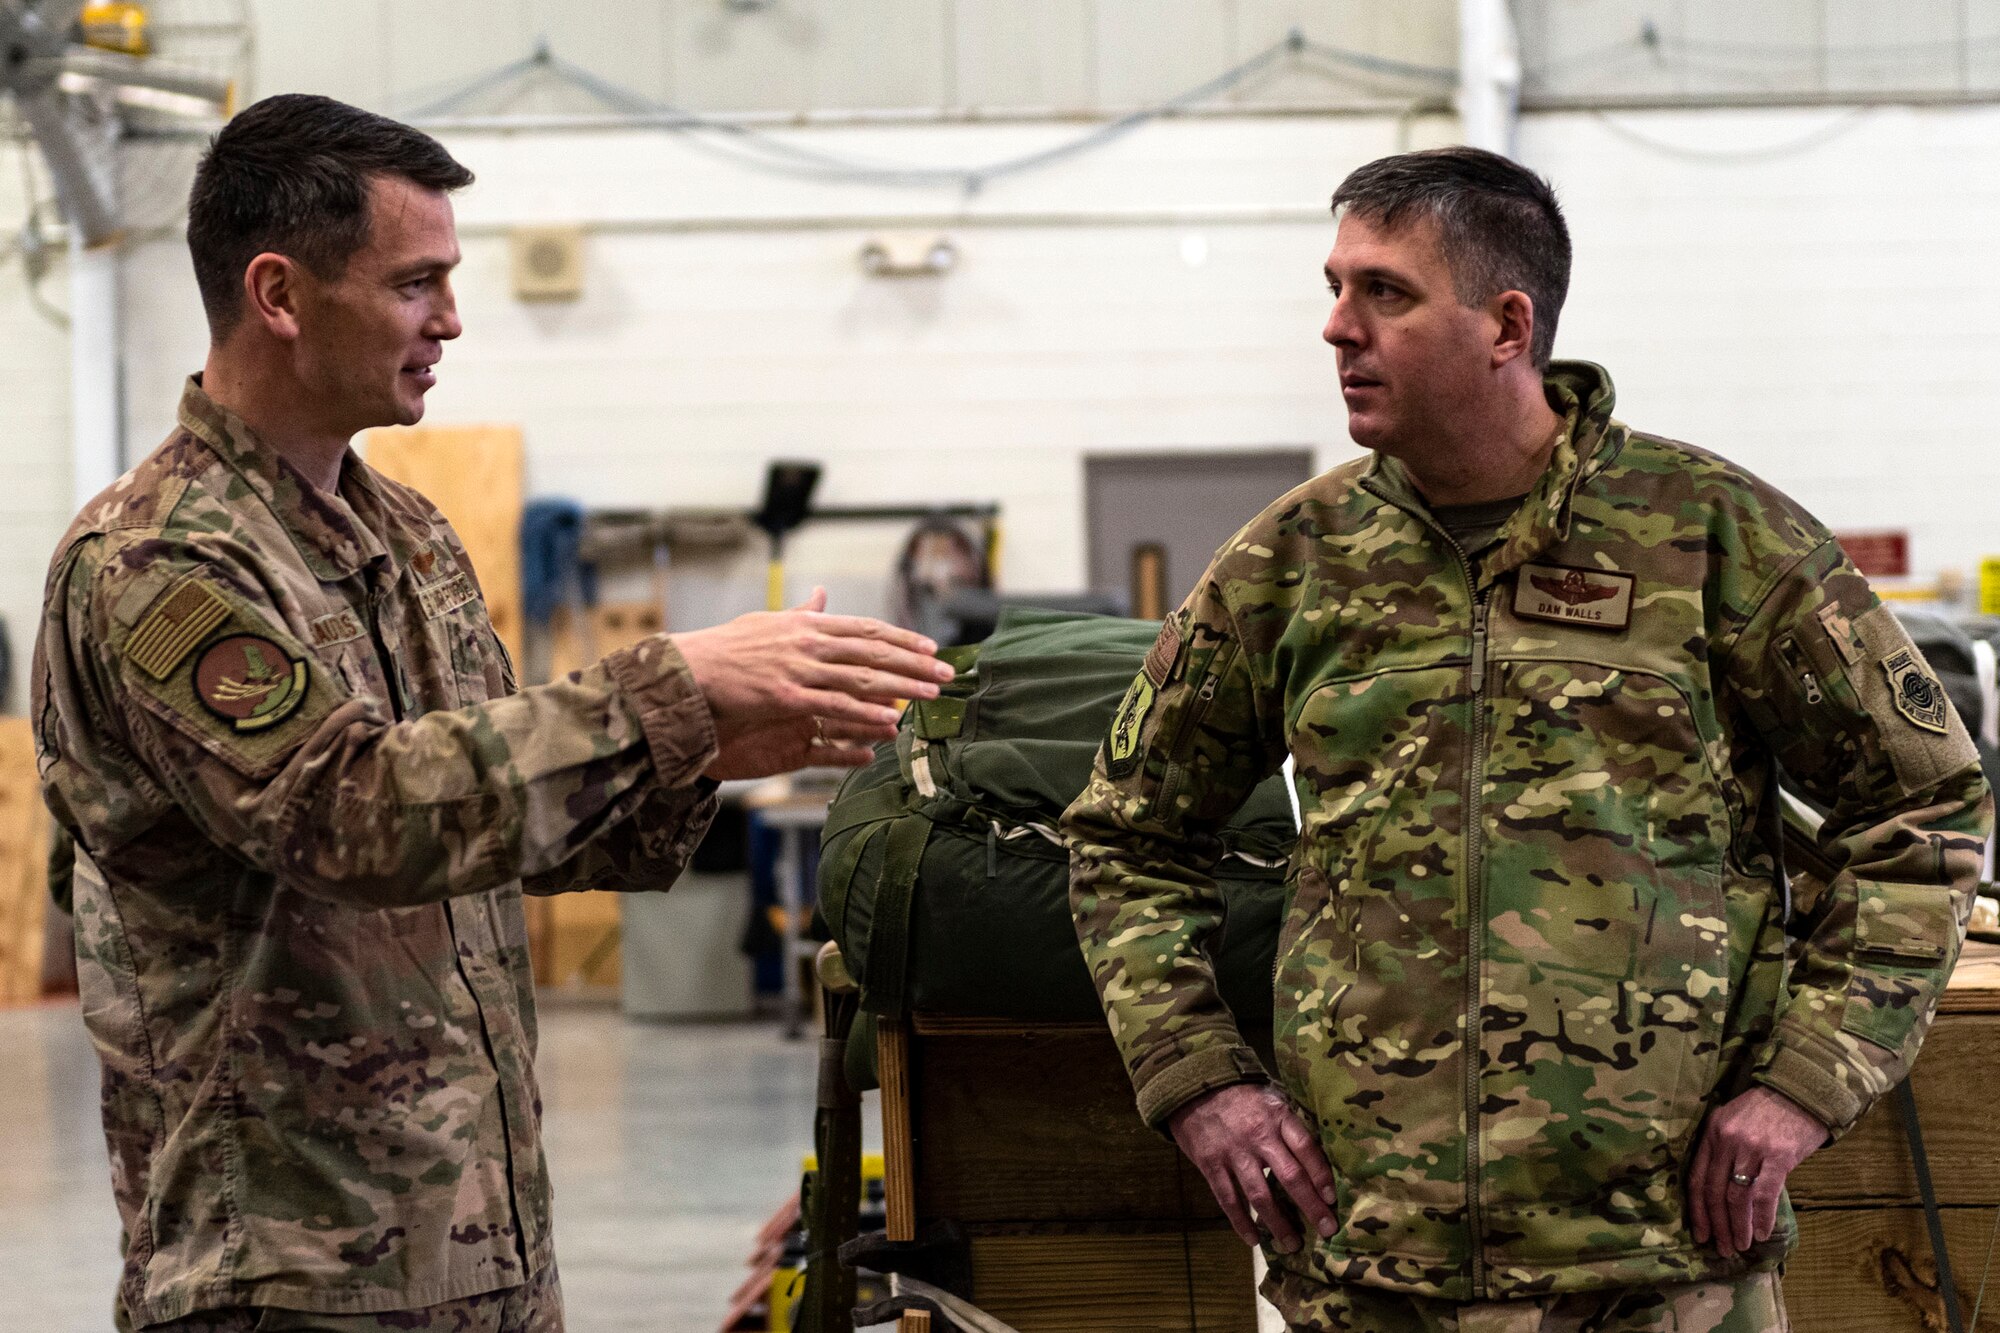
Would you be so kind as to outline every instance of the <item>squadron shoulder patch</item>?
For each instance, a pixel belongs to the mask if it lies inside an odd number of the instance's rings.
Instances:
[[[278,642],[257,634],[233,634],[218,640],[205,649],[194,667],[194,692],[204,708],[239,732],[261,731],[277,724],[296,711],[307,696],[308,672],[305,660],[291,656]]]
[[[1612,631],[1625,630],[1630,622],[1636,576],[1629,573],[1564,566],[1529,564],[1520,569],[1513,605],[1514,614],[1524,618]]]
[[[123,646],[126,657],[156,680],[163,680],[210,634],[232,615],[229,605],[202,580],[189,577],[170,593],[138,624]]]
[[[1914,725],[1941,734],[1948,733],[1949,705],[1943,688],[1911,649],[1901,648],[1882,659],[1880,665],[1889,678],[1892,699],[1897,710]]]
[[[1157,697],[1156,687],[1143,671],[1134,680],[1115,715],[1107,745],[1107,771],[1113,779],[1125,777],[1132,769],[1140,754],[1140,741],[1147,718]]]

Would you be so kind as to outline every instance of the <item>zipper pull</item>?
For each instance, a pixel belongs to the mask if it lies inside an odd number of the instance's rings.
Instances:
[[[1472,634],[1471,672],[1476,682],[1483,681],[1486,671],[1488,601],[1482,596],[1475,604]]]
[[[1814,673],[1808,670],[1802,673],[1801,679],[1805,694],[1806,700],[1809,705],[1818,705],[1823,701],[1824,695]]]
[[[1204,681],[1198,693],[1198,699],[1204,703],[1212,702],[1217,690],[1219,682],[1219,676],[1211,674]]]

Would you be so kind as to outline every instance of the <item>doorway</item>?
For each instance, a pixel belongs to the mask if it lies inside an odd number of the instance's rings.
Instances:
[[[1086,458],[1086,520],[1088,524],[1089,574],[1091,590],[1125,598],[1130,615],[1158,620],[1178,608],[1223,542],[1277,498],[1315,475],[1309,447],[1267,450],[1123,454]]]

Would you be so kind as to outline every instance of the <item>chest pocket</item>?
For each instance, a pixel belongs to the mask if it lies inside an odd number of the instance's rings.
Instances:
[[[469,706],[507,695],[513,689],[511,665],[493,630],[485,605],[470,575],[447,555],[440,559],[434,577],[418,585],[416,598],[431,650],[445,670],[449,706]]]

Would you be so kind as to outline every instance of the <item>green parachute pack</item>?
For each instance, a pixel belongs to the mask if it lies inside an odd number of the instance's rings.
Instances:
[[[1038,1021],[1102,1021],[1103,1013],[1079,948],[1069,911],[1067,861],[1058,826],[1063,811],[1085,786],[1114,714],[1160,630],[1158,622],[1010,608],[984,643],[944,653],[960,673],[941,698],[909,706],[896,741],[847,778],[829,808],[820,861],[820,909],[870,1012],[891,1017],[916,1012]],[[1221,836],[1223,855],[1213,871],[1226,901],[1224,928],[1213,952],[1222,994],[1246,1030],[1268,1031],[1272,1007],[1271,967],[1284,903],[1287,862],[1297,834],[1282,775],[1260,786]]]

